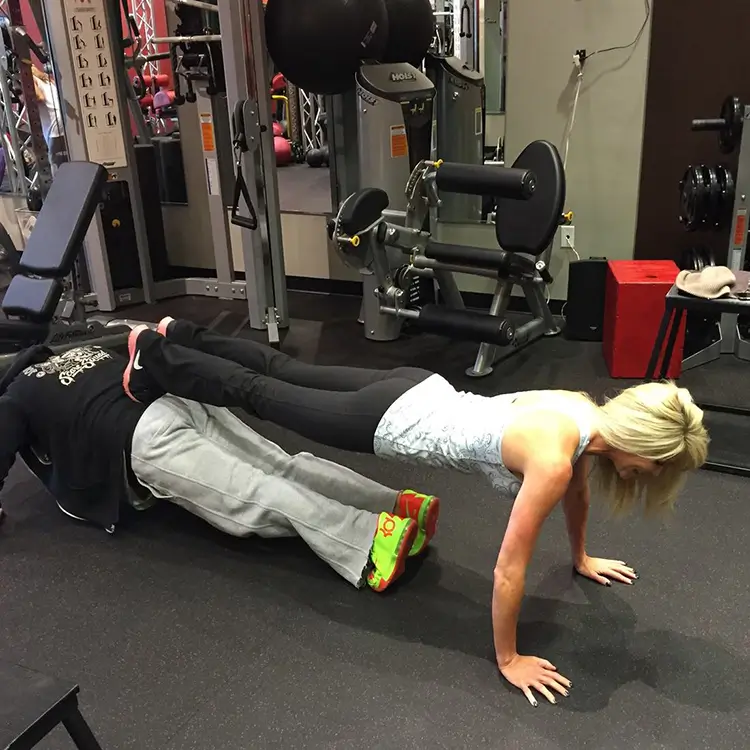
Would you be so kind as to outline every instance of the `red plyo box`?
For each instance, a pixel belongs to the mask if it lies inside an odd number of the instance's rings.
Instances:
[[[615,378],[644,378],[665,308],[665,296],[673,285],[679,272],[677,265],[672,261],[657,260],[627,261],[608,261],[603,334],[603,353],[610,375]],[[673,380],[680,376],[683,354],[685,323],[683,319],[679,330],[667,376]]]

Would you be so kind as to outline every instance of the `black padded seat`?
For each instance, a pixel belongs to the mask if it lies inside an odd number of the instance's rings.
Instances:
[[[17,275],[13,279],[6,292],[2,304],[2,311],[10,318],[20,318],[35,323],[47,323],[52,320],[63,291],[63,284],[58,279],[50,278],[33,278],[25,276]]]

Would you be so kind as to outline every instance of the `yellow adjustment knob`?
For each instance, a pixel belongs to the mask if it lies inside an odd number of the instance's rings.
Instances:
[[[574,217],[574,213],[571,211],[568,212],[563,214],[563,218],[567,223],[571,223],[572,222]]]
[[[112,222],[112,227],[115,228],[119,228],[121,225],[121,223],[119,219],[113,219]]]
[[[354,235],[356,236],[351,237],[349,241],[354,247],[358,247],[360,243],[360,238],[358,235]]]
[[[438,168],[444,163],[442,159],[438,159],[435,163],[435,167]]]

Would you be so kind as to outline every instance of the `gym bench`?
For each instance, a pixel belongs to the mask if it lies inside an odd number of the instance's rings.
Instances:
[[[715,299],[705,299],[684,295],[674,285],[667,294],[665,300],[665,308],[644,380],[665,379],[667,374],[680,329],[688,312],[694,311],[708,317],[721,314],[721,340],[716,343],[714,360],[723,354],[733,354],[743,359],[748,359],[748,343],[737,332],[737,317],[750,315],[750,300],[730,297]],[[705,422],[712,439],[709,451],[709,458],[703,468],[707,470],[750,477],[750,458],[746,446],[747,421],[750,416],[750,409],[711,403],[698,403],[705,413]]]
[[[21,350],[31,345],[44,343],[57,353],[85,343],[96,343],[102,346],[119,346],[125,342],[130,329],[126,327],[106,328],[100,323],[86,322],[76,290],[76,264],[81,253],[85,236],[101,201],[108,173],[101,165],[89,162],[68,162],[59,168],[19,262],[17,271],[7,289],[1,307],[6,319],[0,319],[0,365],[4,364]],[[76,320],[67,321],[55,317],[65,291],[68,278]]]
[[[6,750],[31,750],[59,725],[63,724],[78,750],[101,750],[101,747],[80,712],[78,702],[79,686],[68,683],[63,683],[40,673],[14,664],[0,661],[0,746]]]

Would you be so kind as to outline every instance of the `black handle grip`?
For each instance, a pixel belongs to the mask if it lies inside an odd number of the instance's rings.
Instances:
[[[536,188],[536,176],[531,170],[495,166],[473,165],[445,162],[437,169],[436,182],[438,188],[447,192],[520,200],[526,200],[532,197]]]
[[[162,52],[145,55],[143,56],[146,61],[151,62],[156,61],[167,60],[171,59],[171,51],[166,52]]]
[[[691,126],[693,131],[716,131],[721,130],[726,127],[727,123],[723,118],[706,118],[704,119],[694,119]]]
[[[235,212],[233,212],[231,216],[231,223],[239,227],[250,230],[256,230],[258,226],[257,218],[250,218],[242,216]]]
[[[554,279],[545,265],[540,269],[538,269],[541,277],[543,281],[547,284],[552,284],[554,281]]]

